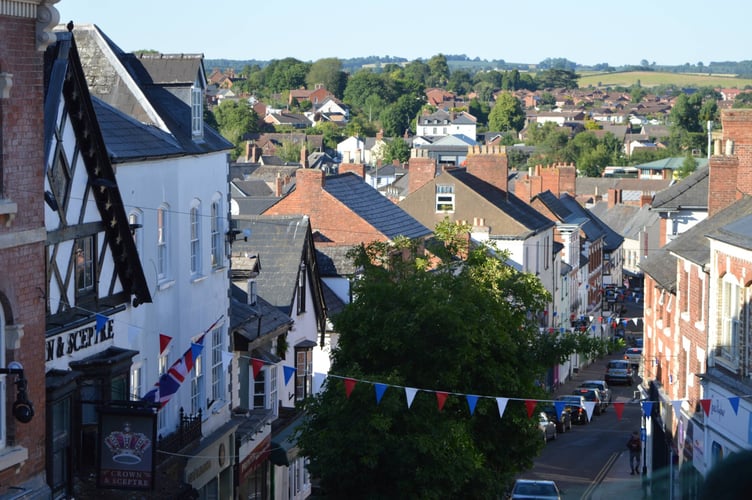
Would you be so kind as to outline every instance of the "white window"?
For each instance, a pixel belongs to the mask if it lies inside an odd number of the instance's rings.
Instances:
[[[217,268],[223,266],[223,260],[222,253],[223,249],[222,238],[222,229],[220,205],[219,201],[214,201],[211,205],[211,253],[212,267]]]
[[[303,401],[306,397],[311,395],[312,381],[312,348],[306,347],[295,347],[296,388],[295,397],[296,401]]]
[[[90,236],[77,239],[74,244],[75,274],[76,292],[78,296],[85,295],[89,295],[94,292],[95,270],[94,245],[94,236]]]
[[[269,379],[269,396],[268,401],[271,408],[275,417],[278,416],[279,405],[278,402],[277,377],[277,365],[272,365],[268,367]]]
[[[191,90],[191,103],[192,125],[192,136],[195,138],[203,137],[203,92],[200,86],[193,86]]]
[[[162,206],[157,209],[157,273],[159,279],[166,279],[168,274],[168,249],[169,235],[168,212],[166,206]]]
[[[222,354],[224,350],[223,333],[222,327],[217,327],[212,332],[212,401],[224,401],[224,373],[222,359]]]
[[[196,415],[199,410],[204,410],[205,401],[203,363],[203,355],[198,355],[195,361],[193,369],[193,375],[191,381],[191,414]]]
[[[139,362],[133,364],[131,368],[130,375],[130,399],[134,401],[140,400],[143,393],[143,362]]]
[[[436,212],[455,212],[455,202],[454,185],[444,185],[436,184]]]
[[[200,274],[201,270],[200,245],[200,217],[199,208],[200,206],[196,200],[190,210],[190,271],[192,275]]]
[[[252,400],[252,409],[263,409],[272,410],[276,417],[278,413],[277,369],[277,365],[265,365],[259,372],[255,379],[251,373],[251,386],[253,387]]]
[[[724,279],[721,284],[721,292],[722,292],[719,317],[721,321],[720,336],[718,340],[718,347],[722,356],[730,361],[736,361],[737,355],[739,337],[740,315],[740,287],[734,282],[729,279]]]

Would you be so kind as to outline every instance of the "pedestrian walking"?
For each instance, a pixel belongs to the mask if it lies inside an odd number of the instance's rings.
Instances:
[[[640,473],[641,443],[640,437],[638,431],[633,431],[629,439],[626,444],[630,454],[629,459],[631,471],[631,475],[639,474]]]

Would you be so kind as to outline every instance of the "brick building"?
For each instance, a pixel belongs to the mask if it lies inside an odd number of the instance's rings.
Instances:
[[[14,407],[22,398],[17,374],[0,375],[0,496],[12,494],[16,498],[44,498],[50,496],[45,481],[45,364],[44,360],[45,302],[45,238],[43,190],[44,159],[43,84],[43,49],[56,38],[50,31],[59,17],[57,11],[45,1],[33,0],[0,2],[0,132],[0,367],[7,367],[14,362],[21,363],[27,385],[26,396],[31,402],[35,413],[30,423],[22,423],[14,417]]]

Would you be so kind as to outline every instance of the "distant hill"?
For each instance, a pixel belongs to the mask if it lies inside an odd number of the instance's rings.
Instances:
[[[752,85],[752,78],[741,78],[736,75],[724,74],[715,75],[690,73],[648,71],[605,72],[598,72],[578,71],[579,77],[579,86],[583,88],[591,87],[629,87],[638,83],[643,87],[647,88],[665,85],[675,85],[679,87],[694,88],[703,87],[742,88]]]

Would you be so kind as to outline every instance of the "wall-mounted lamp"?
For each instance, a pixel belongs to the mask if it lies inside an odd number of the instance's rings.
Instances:
[[[32,419],[34,415],[34,410],[32,402],[28,399],[27,390],[28,383],[24,376],[23,366],[18,362],[14,361],[9,364],[7,368],[0,368],[0,374],[17,375],[17,379],[15,383],[17,387],[17,392],[16,399],[12,407],[12,412],[17,421],[23,423],[29,423]]]

